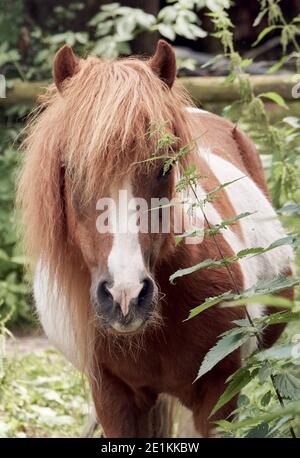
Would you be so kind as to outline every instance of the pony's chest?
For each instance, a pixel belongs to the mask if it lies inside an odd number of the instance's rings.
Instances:
[[[199,332],[194,332],[199,323],[193,322],[184,327],[182,320],[179,324],[175,323],[163,333],[158,330],[148,338],[144,336],[144,340],[135,339],[125,347],[109,345],[101,347],[100,363],[135,391],[147,387],[158,393],[166,393],[178,396],[182,393],[191,390],[192,384],[196,377],[200,364],[212,341],[216,337],[215,333],[207,338],[199,337]]]

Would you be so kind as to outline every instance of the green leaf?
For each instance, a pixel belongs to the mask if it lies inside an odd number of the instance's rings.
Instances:
[[[187,319],[192,318],[200,313],[205,310],[221,302],[226,301],[231,301],[231,305],[232,304],[236,305],[242,303],[244,299],[251,298],[251,300],[257,297],[268,295],[272,293],[277,293],[284,290],[300,284],[300,279],[295,279],[291,277],[286,277],[282,275],[279,275],[270,280],[261,280],[256,283],[252,287],[245,290],[240,294],[236,294],[230,291],[224,293],[210,298],[207,298],[204,303],[201,304],[190,311]]]
[[[106,4],[101,6],[101,10],[106,11],[107,11],[111,12],[116,10],[120,8],[120,4],[116,2],[112,2],[114,3]]]
[[[259,281],[249,289],[245,290],[242,294],[248,296],[248,297],[254,294],[258,294],[261,295],[277,293],[284,290],[295,286],[300,284],[300,278],[287,277],[281,274],[269,280],[261,280]]]
[[[262,384],[270,377],[273,372],[273,368],[271,364],[267,359],[266,361],[262,361],[258,372],[258,379],[260,384]]]
[[[227,299],[234,297],[234,294],[229,291],[225,293],[214,297],[208,298],[205,301],[205,302],[198,306],[190,310],[189,315],[187,319],[190,319],[207,309]]]
[[[294,235],[287,236],[277,240],[271,244],[263,251],[265,252],[270,251],[274,249],[275,248],[285,245],[289,245],[294,248],[298,248],[300,244],[300,235],[296,234]]]
[[[207,202],[211,202],[215,196],[219,191],[232,184],[246,177],[244,176],[242,176],[238,178],[231,181],[226,182],[219,185],[212,190],[213,191],[208,192],[205,198],[204,203]]]
[[[10,259],[7,253],[2,249],[0,249],[0,260],[9,261]]]
[[[300,400],[300,379],[291,373],[287,372],[286,373],[280,374],[274,376],[274,380],[276,387],[284,398],[288,398],[294,400]]]
[[[253,211],[252,213],[248,212],[244,212],[244,213],[239,214],[231,218],[224,220],[220,223],[211,227],[210,229],[205,230],[205,234],[209,235],[210,236],[215,235],[223,229],[227,229],[228,226],[233,225],[239,221],[240,220],[253,214]]]
[[[258,321],[262,323],[267,326],[272,325],[274,325],[282,323],[287,323],[295,321],[300,321],[300,312],[277,312],[279,313],[274,313],[268,316],[264,316],[254,321],[256,322]]]
[[[165,22],[171,23],[175,21],[176,21],[177,16],[177,12],[176,9],[171,6],[166,6],[159,11],[158,16],[157,16],[159,20],[163,20]]]
[[[133,33],[135,29],[136,25],[134,18],[131,16],[123,16],[116,21],[116,31],[121,38],[125,40],[123,41],[128,41],[133,38]]]
[[[300,129],[300,118],[298,117],[292,116],[288,116],[290,117],[284,117],[282,121],[286,123],[292,127],[298,129]]]
[[[96,26],[100,23],[104,23],[107,19],[111,17],[111,13],[110,12],[106,12],[102,11],[94,16],[88,23],[89,26]]]
[[[165,37],[169,39],[170,41],[174,41],[176,36],[176,34],[173,27],[169,24],[160,23],[162,24],[158,24],[157,28],[160,34]]]
[[[229,383],[222,395],[219,398],[217,402],[210,413],[210,417],[212,416],[222,407],[241,391],[241,389],[245,387],[256,375],[258,370],[254,371],[248,370],[250,369],[246,367],[244,367],[239,369],[233,374],[229,377],[228,381]]]
[[[87,44],[88,40],[88,34],[83,32],[77,32],[76,34],[75,32],[75,37],[78,43],[83,44]]]
[[[248,248],[241,250],[237,253],[237,257],[240,258],[250,255],[263,254],[265,251],[265,249],[261,247],[251,247],[253,248]]]
[[[207,60],[207,62],[201,65],[201,68],[205,68],[212,65],[216,63],[220,60],[223,59],[223,55],[221,54],[217,54],[219,55],[214,56]]]
[[[287,202],[281,209],[278,210],[278,214],[290,217],[296,217],[300,216],[300,203]]]
[[[258,36],[257,40],[252,44],[253,47],[257,45],[264,37],[272,31],[278,28],[278,26],[273,25],[268,27],[267,27],[262,30]]]
[[[295,358],[293,355],[293,350],[295,349],[295,345],[278,345],[270,348],[266,350],[264,350],[260,352],[255,355],[256,360],[268,362],[272,360],[274,361],[278,361],[283,359],[290,360],[292,359],[295,360]]]
[[[268,69],[267,73],[270,74],[277,72],[284,64],[290,60],[290,56],[288,55],[289,56],[284,56],[278,61]]]
[[[114,24],[112,20],[108,20],[106,21],[98,24],[96,34],[97,37],[102,37],[110,34],[113,29],[113,26]]]
[[[173,274],[171,275],[169,279],[172,284],[176,278],[182,277],[193,273],[201,269],[214,266],[216,267],[220,265],[220,263],[225,263],[225,258],[221,260],[219,260],[207,259],[195,265],[188,268],[180,269]]]
[[[259,95],[260,98],[266,98],[272,101],[278,105],[284,108],[288,109],[288,107],[284,100],[282,96],[275,92],[267,92]]]
[[[263,396],[261,400],[261,405],[265,407],[268,405],[271,399],[271,396],[272,394],[270,390],[266,392]]]
[[[261,21],[268,11],[268,8],[265,8],[261,11],[260,12],[256,18],[253,23],[253,27],[255,27],[259,25]]]
[[[229,307],[252,304],[256,304],[258,303],[262,305],[276,306],[279,307],[286,307],[290,308],[294,306],[294,302],[284,297],[277,296],[271,295],[255,295],[251,297],[244,297],[240,299],[234,301],[230,301],[223,304],[223,307]]]
[[[235,431],[242,428],[247,427],[253,426],[264,422],[268,423],[275,419],[280,418],[286,415],[293,414],[299,414],[300,410],[300,401],[290,403],[284,407],[278,407],[274,409],[270,412],[262,415],[258,415],[254,417],[247,418],[241,421],[234,422],[230,423],[231,426],[230,431]],[[218,422],[215,423],[218,424]]]
[[[275,432],[282,428],[285,425],[292,419],[292,416],[290,415],[286,415],[279,419],[274,427],[269,431],[268,436],[269,437],[275,437],[277,436],[273,436]]]
[[[238,407],[240,407],[244,406],[249,405],[250,401],[250,399],[244,394],[240,394],[238,398]]]
[[[220,259],[207,259],[193,266],[184,269],[180,269],[170,276],[169,280],[172,284],[176,278],[191,274],[201,269],[206,268],[221,268],[226,267],[234,263],[247,256],[252,255],[258,255],[263,254],[276,248],[286,245],[290,245],[296,249],[300,244],[300,235],[293,235],[291,236],[287,236],[277,240],[265,248],[261,247],[256,247],[244,249],[239,251],[236,255],[230,256],[225,256]]]
[[[230,422],[226,420],[219,420],[214,423],[220,427],[220,428],[226,432],[230,432],[232,427],[232,426],[231,422]]]
[[[245,334],[244,328],[240,328],[240,332],[233,335],[226,335],[221,338],[214,347],[213,346],[205,356],[200,367],[196,380],[200,378],[208,372],[227,356],[244,344],[249,338],[248,334]]]
[[[156,17],[151,14],[146,13],[141,9],[135,9],[135,17],[138,25],[141,29],[146,30],[150,29],[151,28],[155,25],[156,21]]]
[[[264,422],[261,423],[248,431],[246,435],[243,437],[248,438],[262,438],[266,437],[269,431],[269,427],[268,423]]]
[[[247,58],[249,59],[242,59],[241,64],[240,62],[240,66],[242,69],[246,68],[253,63],[253,59]]]

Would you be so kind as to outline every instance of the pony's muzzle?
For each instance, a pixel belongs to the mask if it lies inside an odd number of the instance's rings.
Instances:
[[[149,276],[144,276],[143,279],[136,284],[126,284],[118,285],[113,282],[110,277],[106,276],[99,281],[97,289],[97,314],[105,325],[111,327],[115,331],[119,333],[130,333],[138,331],[150,316],[154,306],[155,289],[156,289],[154,282]]]

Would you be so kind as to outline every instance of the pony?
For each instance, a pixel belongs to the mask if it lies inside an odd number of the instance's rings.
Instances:
[[[268,279],[278,274],[289,275],[293,255],[290,247],[279,247],[262,255],[238,261],[227,268],[201,269],[170,284],[169,277],[179,269],[190,267],[207,258],[218,259],[222,256],[230,256],[242,249],[268,245],[285,234],[271,204],[259,155],[253,143],[237,126],[213,114],[198,109],[176,78],[175,52],[167,42],[160,40],[151,59],[132,57],[109,61],[90,56],[82,60],[75,56],[70,46],[66,45],[56,53],[53,68],[54,84],[49,86],[27,127],[22,148],[24,154],[18,184],[18,204],[21,210],[24,248],[34,275],[34,296],[41,323],[50,340],[89,380],[97,421],[101,424],[106,437],[170,437],[174,413],[174,399],[190,411],[193,417],[195,433],[206,437],[213,433],[212,422],[228,416],[236,407],[236,396],[209,420],[211,409],[224,390],[226,378],[243,365],[243,358],[255,349],[255,341],[250,340],[249,345],[232,353],[199,380],[194,382],[201,362],[220,334],[232,328],[234,320],[245,318],[245,307],[226,308],[215,306],[186,322],[189,310],[211,297],[233,289],[232,280],[240,290],[250,287],[260,279]],[[204,179],[198,178],[196,193],[200,200],[220,184],[231,181],[231,185],[220,189],[217,198],[205,205],[205,219],[198,208],[194,209],[197,229],[203,229],[244,212],[251,214],[216,235],[215,240],[206,234],[196,243],[176,243],[174,221],[176,212],[186,213],[185,205],[176,210],[171,206],[169,231],[139,231],[138,199],[143,199],[161,222],[161,208],[154,210],[151,199],[171,199],[181,194],[176,185],[183,172],[192,163]],[[135,222],[135,231],[120,229],[118,225],[112,230],[98,232],[97,218],[109,219],[112,211],[96,202],[109,197],[119,208],[118,223],[129,217]],[[156,153],[161,134],[153,125],[164,126],[167,135],[173,135],[177,142],[172,149],[163,144],[163,156]],[[264,330],[264,345],[270,346],[282,332],[282,324]],[[185,145],[190,145],[188,153],[165,169],[165,156],[172,158]],[[268,313],[268,309],[257,304],[247,308],[252,319]],[[122,204],[120,192],[124,190],[134,204],[130,208]],[[186,217],[183,233],[192,229]],[[291,297],[293,292],[289,290],[282,294]]]

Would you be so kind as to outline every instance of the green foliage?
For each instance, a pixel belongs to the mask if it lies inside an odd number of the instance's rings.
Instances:
[[[216,28],[215,37],[221,40],[224,50],[231,63],[230,72],[225,82],[237,81],[240,89],[240,100],[225,109],[225,115],[242,126],[248,131],[263,153],[271,155],[272,161],[269,180],[274,204],[283,215],[297,217],[299,210],[295,195],[300,183],[299,144],[299,119],[288,116],[276,125],[271,125],[262,99],[267,99],[288,110],[285,100],[276,92],[268,92],[255,95],[251,86],[249,76],[243,71],[251,61],[242,59],[234,49],[233,36],[233,25],[226,10],[222,9],[209,14]],[[264,437],[289,432],[293,437],[297,423],[298,401],[297,363],[299,354],[295,354],[295,345],[279,346],[266,351],[260,351],[246,361],[244,367],[228,378],[228,386],[213,409],[212,414],[216,412],[242,389],[246,389],[249,384],[254,383],[257,377],[264,382],[269,378],[272,389],[262,395],[261,405],[266,411],[263,415],[256,407],[251,411],[244,412],[247,418],[241,420],[244,413],[239,407],[235,413],[238,420],[231,423],[224,420],[218,423],[228,435],[234,435],[246,437]],[[250,339],[257,339],[258,349],[262,349],[262,332],[265,327],[281,323],[300,323],[300,313],[293,311],[276,313],[253,320],[247,315],[248,319],[243,322],[236,322],[234,328],[220,336],[220,340],[209,351],[201,363],[197,379],[206,374],[232,352],[239,348]],[[222,303],[226,306],[233,306],[257,303],[293,308],[296,304],[285,298],[272,295],[299,284],[299,279],[280,276],[267,281],[260,281],[245,291],[238,291],[236,285],[232,285],[233,290],[208,299],[190,312],[189,319],[213,306]],[[170,277],[170,282],[205,268],[226,268],[230,272],[230,265],[249,256],[257,256],[284,245],[299,246],[299,220],[296,220],[295,233],[276,241],[265,247],[255,247],[244,249],[230,257],[221,256],[217,259],[205,259],[193,266],[174,272]],[[197,196],[196,187],[201,177],[195,166],[191,165],[184,171],[176,189],[179,193],[184,190],[190,191],[196,199],[190,206],[192,212],[195,207],[200,207],[205,219],[205,205],[209,202],[213,201],[218,191],[231,183],[222,183],[201,202]],[[277,2],[267,2],[266,9],[257,20],[257,24],[266,13],[272,23],[259,36],[258,43],[276,27],[273,22],[282,21],[282,30],[288,30]],[[167,146],[173,157],[166,159],[165,166],[167,171],[172,164],[179,162],[183,158],[182,151],[175,153],[173,146],[177,140],[168,134],[161,133],[160,145]],[[215,235],[229,224],[250,214],[239,215],[231,221],[224,221],[217,227],[209,227],[204,234],[212,237],[217,245]],[[177,237],[177,244],[186,236],[200,235],[196,229],[193,233]],[[282,405],[267,412],[271,400]],[[293,57],[298,56],[298,46],[296,42]],[[274,363],[266,367],[266,362],[273,358]],[[288,42],[294,43],[294,38],[289,34]],[[282,46],[285,52],[287,42]]]
[[[181,242],[185,237],[193,237],[207,235],[214,236],[218,234],[222,229],[227,229],[229,226],[233,225],[240,220],[248,216],[252,213],[246,212],[243,213],[222,221],[221,223],[214,225],[207,229],[195,230],[190,231],[185,233],[185,234],[179,236],[175,236],[176,242],[177,244]]]
[[[17,0],[17,11],[8,4],[4,8],[4,14],[0,19],[0,64],[8,78],[20,77],[27,80],[40,80],[50,78],[52,62],[56,51],[65,43],[70,44],[79,55],[90,53],[106,58],[112,59],[122,55],[128,55],[132,52],[130,42],[142,32],[158,32],[164,37],[174,40],[177,35],[193,40],[207,36],[207,32],[200,27],[199,20],[194,10],[202,8],[210,3],[215,4],[215,2],[180,0],[162,9],[156,18],[153,14],[145,13],[142,9],[123,6],[116,2],[101,5],[98,13],[89,20],[84,31],[73,30],[73,20],[85,7],[83,2],[76,1],[69,4],[67,8],[58,5],[53,11],[53,15],[47,20],[47,27],[44,29],[33,23],[30,28],[20,26],[24,23],[32,21],[27,18],[23,6],[23,0]],[[30,53],[26,52],[26,56],[21,56],[16,43],[21,39],[30,43]],[[193,58],[180,61],[180,68],[194,68]],[[18,20],[14,21],[17,14]]]
[[[256,376],[258,372],[258,368],[248,368],[250,367],[243,368],[243,367],[239,369],[227,379],[228,385],[223,393],[218,400],[211,412],[211,416],[215,414],[215,413],[235,396],[240,393],[241,390],[250,383],[251,380]],[[267,398],[265,394],[262,399],[262,403],[264,403],[264,405],[268,405]],[[269,401],[271,397],[271,391],[268,391]]]
[[[221,335],[221,339],[216,343],[216,345],[209,350],[202,362],[196,380],[200,378],[208,372],[227,356],[234,351],[242,346],[250,337],[254,336],[257,331],[253,326],[249,325],[249,321],[240,326],[236,327],[231,330],[227,331]]]
[[[0,0],[0,9],[1,13],[0,18],[0,42],[1,44],[5,42],[9,44],[15,45],[19,37],[19,27],[21,26],[24,12],[23,7],[23,0],[15,0],[12,2],[4,0]]]
[[[258,301],[264,302],[264,298],[267,298],[266,304],[276,305],[276,297],[270,297],[271,294],[275,294],[299,284],[300,283],[300,279],[289,278],[281,275],[270,280],[259,280],[256,284],[240,293],[237,293],[229,291],[217,296],[206,299],[204,303],[191,310],[188,319],[192,318],[207,309],[222,302],[229,301],[229,305],[245,305],[248,303],[254,303]],[[278,306],[287,306],[287,302],[279,299]]]
[[[276,388],[278,389],[282,397],[295,400],[300,400],[300,382],[299,377],[298,377],[292,374],[294,373],[288,372],[284,373],[284,372],[279,374],[274,377],[275,383]]]
[[[275,420],[282,419],[285,418],[285,422],[290,420],[291,416],[289,415],[298,415],[300,407],[300,401],[293,403],[291,403],[284,407],[278,407],[271,410],[270,412],[258,415],[255,417],[250,417],[241,421],[235,423],[224,420],[218,421],[215,423],[220,426],[222,430],[228,433],[238,431],[236,430],[241,429],[248,428],[248,430],[244,437],[246,437],[250,432],[254,433],[254,430],[249,428],[253,426],[256,426],[268,423],[268,424]],[[268,427],[267,430],[268,436],[270,436],[269,429]],[[252,435],[252,437],[257,437],[255,436]],[[287,418],[285,417],[290,416]]]
[[[287,117],[275,126],[270,124],[268,116],[261,99],[268,99],[282,107],[288,109],[284,100],[279,94],[271,92],[254,95],[248,75],[243,72],[246,65],[234,49],[232,24],[227,12],[223,9],[221,13],[210,13],[216,29],[214,36],[220,39],[227,54],[231,61],[231,71],[226,81],[238,81],[240,89],[240,101],[226,108],[224,114],[244,127],[260,147],[261,152],[272,155],[272,163],[269,178],[273,201],[276,207],[282,206],[281,214],[294,217],[295,236],[291,239],[287,237],[276,242],[265,248],[259,247],[241,252],[230,258],[221,258],[217,260],[205,260],[193,267],[175,272],[171,277],[172,282],[175,278],[191,273],[200,268],[229,268],[231,263],[251,254],[258,255],[289,242],[296,248],[299,241],[298,203],[295,194],[299,188],[300,171],[298,158],[299,150],[299,119]],[[227,379],[228,386],[212,410],[212,414],[216,412],[243,388],[245,388],[257,378],[264,384],[269,378],[271,388],[261,397],[261,406],[267,410],[272,398],[280,405],[263,414],[256,406],[252,410],[239,407],[236,412],[236,420],[231,423],[225,420],[218,422],[219,428],[226,434],[241,437],[270,437],[275,434],[283,435],[299,433],[299,420],[297,416],[299,412],[299,353],[294,343],[284,347],[276,346],[268,350],[256,353],[245,361],[245,366]],[[231,352],[238,348],[250,337],[257,339],[259,349],[263,348],[261,332],[265,326],[294,321],[299,324],[300,316],[297,312],[280,312],[253,321],[249,316],[248,327],[237,327],[225,334],[207,354],[201,365],[198,377],[210,370]],[[213,298],[208,299],[190,312],[189,319],[211,307],[230,300],[229,306],[244,305],[254,303],[272,304],[272,295],[292,285],[299,284],[299,280],[285,278],[280,276],[268,282],[259,282],[247,291],[239,292],[233,284],[234,292],[229,291]],[[262,2],[262,9],[254,25],[258,25],[266,14],[269,20],[269,26],[262,31],[254,45],[258,44],[264,37],[277,28],[281,28],[281,44],[285,53],[290,42],[296,47],[291,57],[299,59],[299,47],[295,36],[300,32],[296,26],[297,20],[293,20],[291,24],[287,24],[281,11],[278,1],[267,0]],[[274,298],[274,305],[290,307],[294,305],[291,301]],[[268,363],[273,357],[273,364]]]
[[[226,81],[238,81],[240,89],[240,100],[225,108],[224,115],[230,118],[233,122],[238,122],[243,129],[248,132],[258,146],[261,153],[270,155],[272,159],[272,166],[270,171],[269,182],[274,205],[278,208],[289,199],[299,199],[298,194],[300,179],[300,171],[298,159],[300,136],[300,130],[296,117],[291,121],[286,118],[274,125],[270,124],[269,117],[262,100],[267,98],[282,107],[287,108],[286,103],[280,95],[274,92],[263,93],[255,96],[248,75],[244,72],[245,64],[234,48],[232,26],[227,11],[211,14],[217,31],[216,35],[222,42],[224,51],[231,61],[231,70]],[[270,0],[261,3],[262,12],[258,19],[258,24],[264,15],[268,16],[271,25],[261,32],[259,41],[271,31],[276,28],[275,23],[281,23],[277,26],[286,31],[288,26],[284,18],[279,5],[279,1]],[[300,49],[295,37],[299,30],[298,26],[294,36],[288,35],[286,44],[291,43],[295,49],[291,54],[283,57],[282,64],[287,61],[286,58],[295,60],[298,66],[300,61]],[[296,17],[292,22],[298,23]]]
[[[199,19],[193,10],[198,4],[198,9],[203,5],[204,1],[200,7],[200,2],[192,0],[180,0],[176,2],[172,2],[172,5],[164,7],[158,14],[158,22],[155,27],[161,35],[172,41],[176,38],[176,35],[182,36],[191,40],[193,40],[207,36],[207,32],[202,29],[199,25]]]
[[[51,350],[46,350],[17,356],[11,353],[5,363],[5,376],[0,387],[0,437],[80,437],[88,410],[87,393],[84,389],[84,381],[81,375],[67,362],[63,356]]]
[[[0,326],[3,326],[9,319],[11,326],[17,322],[22,325],[33,323],[33,316],[31,310],[29,298],[30,289],[25,280],[23,271],[25,260],[18,249],[15,222],[14,200],[15,178],[16,170],[19,159],[17,148],[12,142],[16,137],[18,133],[15,127],[3,126],[0,130],[0,205],[1,209],[0,218]]]
[[[198,264],[188,268],[180,269],[171,275],[170,278],[172,284],[176,278],[185,276],[195,272],[198,270],[206,268],[221,268],[229,266],[234,263],[248,256],[259,255],[263,254],[276,248],[280,246],[286,245],[290,245],[294,247],[299,246],[300,242],[300,236],[291,236],[280,239],[266,247],[255,247],[241,250],[232,256],[225,256],[219,259],[206,259]],[[214,235],[213,230],[210,235]]]
[[[103,5],[100,12],[90,20],[89,25],[96,28],[95,35],[97,38],[96,44],[92,50],[93,53],[107,58],[115,58],[122,54],[130,54],[131,49],[128,43],[134,39],[137,35],[143,31],[148,30],[154,25],[156,21],[153,15],[145,13],[143,10],[122,6],[118,3],[112,3],[107,5]]]

